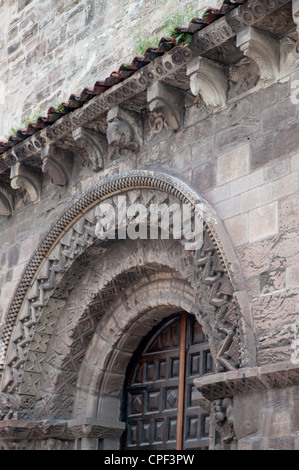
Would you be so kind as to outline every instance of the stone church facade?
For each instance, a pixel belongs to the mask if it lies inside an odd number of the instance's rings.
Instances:
[[[179,30],[189,41],[161,38],[159,47],[150,47],[143,56],[135,57],[102,79],[74,94],[59,107],[51,106],[46,114],[0,143],[0,315],[0,449],[79,449],[223,449],[228,450],[299,449],[299,231],[298,227],[299,145],[298,131],[299,71],[298,46],[299,2],[295,0],[227,0]],[[116,236],[101,237],[101,203],[107,204],[119,215],[123,207],[188,207],[193,224],[200,206],[202,242],[191,250],[185,231],[178,237],[175,215],[169,218],[169,236],[161,236],[162,217],[156,219],[159,238],[138,237],[140,222],[132,212],[114,227]],[[97,7],[105,1],[63,2],[84,15],[86,27],[97,28]],[[23,20],[34,14],[37,1],[10,1],[11,8],[19,7],[12,26],[20,31]],[[24,57],[15,43],[3,64],[2,83],[13,60]],[[42,28],[35,17],[30,35],[33,42]],[[49,55],[60,46],[49,40]],[[48,70],[60,79],[66,71]],[[0,11],[7,12],[5,2],[0,3]],[[135,236],[127,236],[133,223]]]

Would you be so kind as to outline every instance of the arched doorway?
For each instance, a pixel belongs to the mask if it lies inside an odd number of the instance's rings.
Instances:
[[[128,378],[125,385],[124,396],[124,418],[126,422],[126,430],[123,440],[123,449],[142,450],[161,450],[174,449],[178,450],[197,449],[208,449],[209,441],[209,416],[206,411],[201,408],[198,402],[198,393],[193,384],[193,378],[213,373],[213,363],[208,343],[200,325],[193,315],[183,312],[169,317],[147,335],[136,352],[128,368]]]

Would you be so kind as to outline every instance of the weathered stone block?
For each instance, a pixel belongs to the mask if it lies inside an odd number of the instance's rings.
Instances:
[[[299,264],[296,264],[296,265],[288,267],[286,270],[286,278],[287,288],[299,287]]]
[[[263,417],[260,410],[264,404],[262,394],[256,393],[251,394],[237,395],[234,398],[234,413],[235,419],[234,424],[234,428],[237,438],[240,439],[255,433],[258,432],[261,426]]]
[[[272,236],[278,232],[278,203],[274,202],[260,207],[249,212],[249,241],[253,242]]]
[[[241,194],[241,212],[245,212],[249,210],[253,209],[270,202],[271,198],[271,185],[267,184],[253,189]]]
[[[229,235],[234,245],[237,246],[244,244],[248,242],[248,214],[244,213],[236,216],[229,219],[225,220],[225,225],[227,229]]]
[[[268,271],[260,274],[260,291],[262,294],[266,294],[275,291],[279,290],[284,289],[286,284],[286,280],[285,279],[286,275],[284,270],[278,270],[274,271]]]
[[[288,97],[284,100],[270,106],[263,111],[261,116],[262,120],[262,130],[265,132],[271,131],[272,132],[276,132],[280,128],[290,122],[294,121],[296,118],[297,111],[296,107]]]
[[[256,119],[250,118],[251,119],[244,120],[239,123],[227,128],[223,131],[217,132],[215,139],[215,151],[219,153],[229,149],[250,140],[251,136],[256,134],[260,128],[260,124]]]
[[[296,154],[292,156],[291,163],[292,172],[293,171],[298,171],[299,169],[299,153],[296,153]]]
[[[280,219],[280,226],[281,230],[285,230],[285,231],[293,229],[299,227],[299,194],[294,194],[282,200],[280,206],[280,211],[279,215]]]
[[[275,292],[272,294],[262,296],[252,302],[252,311],[256,328],[257,339],[259,344],[258,347],[261,350],[265,350],[289,345],[292,340],[294,335],[293,326],[297,318],[298,304],[298,290],[293,289],[291,290]],[[289,357],[290,355],[290,348],[289,350]]]
[[[202,164],[195,168],[192,172],[192,182],[198,190],[198,191],[202,193],[209,190],[215,186],[215,175],[216,171],[215,166],[213,162],[208,162]]]
[[[281,160],[270,162],[269,165],[265,166],[264,170],[265,174],[265,182],[273,181],[282,177],[286,175],[290,172],[291,166],[290,160],[288,159],[284,159],[286,160]]]
[[[273,200],[279,199],[290,194],[298,193],[299,187],[299,174],[294,172],[277,180],[273,182],[272,183],[272,196]]]
[[[217,213],[222,219],[223,220],[230,218],[239,214],[240,212],[240,196],[236,196],[231,198],[230,198],[215,205],[215,209]]]
[[[271,269],[275,269],[281,267],[296,264],[294,263],[299,263],[299,249],[298,251],[299,230],[294,230],[293,230],[280,235],[270,239],[269,247],[270,261]]]
[[[221,185],[245,175],[249,173],[249,160],[250,156],[249,151],[249,144],[243,145],[230,152],[223,155],[218,158],[217,171],[217,176],[216,181],[217,185]]]
[[[273,139],[273,137],[271,133],[257,137],[253,137],[250,139],[251,143],[251,169],[254,170],[258,168],[262,167],[268,162],[276,158],[275,149]]]
[[[18,0],[18,12],[19,12],[32,2],[34,0]]]
[[[288,126],[284,129],[282,129],[276,134],[274,142],[276,155],[277,157],[281,157],[285,155],[288,156],[297,151],[299,146],[299,124],[298,123]]]
[[[242,177],[230,182],[230,195],[233,196],[243,193],[257,187],[261,186],[264,182],[264,173],[263,169],[258,169],[258,170],[251,172],[248,174]]]

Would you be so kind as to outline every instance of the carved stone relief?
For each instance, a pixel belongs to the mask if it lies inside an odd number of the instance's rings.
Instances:
[[[80,127],[74,131],[73,131],[72,135],[75,141],[78,145],[80,153],[87,154],[88,159],[91,164],[93,171],[97,172],[104,168],[104,163],[106,159],[108,149],[107,140],[105,136],[93,130],[86,128]]]
[[[78,209],[81,213],[85,205],[92,204],[103,194],[118,191],[123,187],[139,184],[143,187],[154,183],[158,187],[155,191],[137,190],[126,193],[130,201],[141,201],[148,204],[152,201],[161,202],[169,199],[171,193],[174,201],[181,197],[184,202],[186,187],[181,194],[179,187],[169,183],[173,180],[160,175],[156,180],[152,172],[137,172],[135,176],[111,179],[106,187],[102,185],[90,192],[67,213],[52,230],[30,263],[12,305],[10,320],[15,322],[14,315],[18,316],[18,327],[14,329],[9,350],[6,356],[6,365],[2,382],[2,390],[6,393],[20,393],[22,397],[22,413],[24,417],[31,413],[40,386],[41,372],[48,374],[51,383],[57,383],[57,403],[63,404],[64,412],[71,411],[74,398],[72,390],[80,362],[84,356],[84,347],[89,341],[97,323],[96,316],[100,312],[106,311],[110,298],[112,302],[119,296],[115,286],[124,287],[124,281],[120,279],[104,288],[101,295],[97,298],[97,291],[83,286],[78,291],[78,298],[74,305],[69,303],[70,318],[74,318],[74,313],[81,316],[76,323],[68,327],[68,343],[58,343],[53,359],[45,365],[45,355],[57,321],[66,307],[66,298],[59,298],[59,289],[55,291],[73,264],[90,247],[99,243],[94,233],[97,221],[96,208],[84,210],[84,214],[72,225],[71,220],[75,217]],[[176,271],[180,265],[182,276],[191,283],[198,296],[197,304],[203,306],[202,323],[206,325],[206,331],[211,330],[209,337],[213,338],[215,351],[214,356],[220,370],[233,370],[240,365],[245,352],[240,350],[239,323],[239,305],[235,301],[233,288],[223,260],[220,240],[215,241],[212,226],[205,226],[205,236],[202,248],[197,254],[187,250],[183,256],[175,246],[171,259],[167,253],[166,266],[170,263]],[[58,358],[65,358],[61,369],[65,371],[56,382],[51,379],[55,376],[55,367],[49,365],[52,360],[56,363]],[[127,269],[132,262],[134,267],[139,256],[137,248],[136,254],[124,265],[118,254],[115,263],[116,269]],[[8,322],[2,341],[8,345],[10,326]],[[124,278],[127,286],[128,279],[136,280],[136,273],[128,274]],[[63,236],[59,236],[66,223],[70,227]],[[156,250],[163,246],[162,242],[156,241]],[[66,277],[69,286],[73,284],[74,279]],[[106,284],[111,274],[107,277],[108,271],[104,276],[103,280]],[[41,396],[44,411],[48,408]],[[88,259],[83,257],[84,262],[88,268]],[[109,258],[109,271],[113,267]],[[162,259],[158,252],[156,259]],[[95,288],[99,289],[98,279]],[[65,295],[67,290],[60,288]],[[36,280],[31,283],[32,275]],[[157,189],[162,185],[163,191]]]
[[[168,126],[173,130],[177,130],[180,126],[183,109],[183,93],[181,90],[169,86],[160,81],[156,81],[148,87],[147,94],[147,98],[150,112],[157,113],[163,117]],[[159,121],[161,126],[161,121]]]
[[[228,82],[229,82],[228,99],[232,99],[233,98],[239,96],[255,87],[259,81],[260,75],[258,67],[256,63],[252,59],[245,57],[236,64],[229,67]]]

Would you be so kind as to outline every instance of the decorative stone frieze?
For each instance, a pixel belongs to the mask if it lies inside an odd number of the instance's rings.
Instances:
[[[41,177],[39,172],[37,169],[26,166],[20,163],[17,163],[11,167],[10,175],[11,181],[11,187],[14,189],[21,189],[26,190],[29,195],[31,201],[36,202],[40,200],[41,190]]]
[[[49,175],[55,185],[62,186],[66,186],[70,178],[72,165],[72,157],[71,153],[63,149],[57,147],[53,144],[44,146],[41,152],[42,164],[42,172]]]
[[[225,67],[210,60],[202,57],[197,57],[187,65],[187,73],[190,77],[190,85],[191,91],[194,96],[200,95],[207,105],[212,108],[222,107],[226,104],[228,85],[227,71]]]
[[[280,8],[285,4],[290,2],[287,0],[273,0],[269,1],[257,0],[253,0],[246,3],[233,10],[226,15],[215,22],[209,25],[201,31],[198,32],[193,35],[192,44],[192,48],[197,55],[202,55],[224,43],[241,31],[266,17]]]
[[[107,154],[108,149],[107,140],[105,136],[99,133],[87,128],[80,127],[73,131],[72,135],[75,141],[78,145],[79,149],[83,154],[87,154],[88,159],[91,164],[93,171],[97,172],[104,168],[104,164]]]
[[[3,216],[10,216],[13,212],[13,200],[12,196],[9,191],[5,188],[4,187],[0,187],[0,215]]]
[[[13,419],[10,425],[10,421],[0,421],[0,449],[28,449],[32,448],[37,450],[40,449],[49,450],[58,448],[61,450],[71,448],[70,444],[74,444],[75,439],[93,438],[94,439],[113,439],[115,440],[120,438],[125,428],[125,423],[105,421],[98,419],[88,417],[83,419],[63,420],[30,421]]]
[[[177,130],[180,126],[183,109],[183,92],[180,90],[165,84],[161,81],[157,81],[150,85],[147,90],[147,99],[149,107],[150,112],[156,113],[164,118],[168,126],[173,130]]]
[[[265,32],[257,29],[257,28],[250,26],[237,34],[236,43],[238,47],[242,50],[245,55],[255,61],[259,68],[261,78],[264,82],[275,80],[279,77],[279,55],[280,53],[279,40],[271,36]]]

